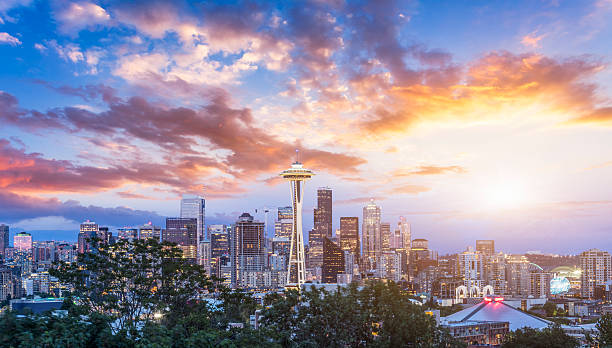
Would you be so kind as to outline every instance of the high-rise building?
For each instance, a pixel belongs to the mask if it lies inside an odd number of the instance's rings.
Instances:
[[[326,187],[318,188],[317,193],[317,207],[314,213],[314,228],[319,230],[322,237],[332,238],[332,190]]]
[[[529,267],[530,261],[523,255],[510,255],[506,261],[506,274],[508,286],[507,291],[510,294],[514,296],[520,297],[529,295],[531,279]]]
[[[183,251],[183,257],[194,263],[197,263],[197,251],[198,247],[197,238],[197,218],[166,218],[166,227],[162,234],[162,240],[167,242],[176,243],[179,248]]]
[[[382,252],[381,233],[381,209],[371,199],[370,203],[363,208],[362,235],[362,248],[364,260],[364,264],[367,269],[374,269],[377,257]]]
[[[610,253],[596,249],[591,249],[580,253],[580,262],[582,271],[581,278],[581,295],[585,298],[595,298],[596,288],[603,285],[612,278],[612,270]]]
[[[25,252],[30,252],[32,249],[32,237],[30,233],[24,232],[20,232],[14,236],[14,241],[13,243],[15,250]]]
[[[123,228],[119,228],[117,237],[121,240],[126,240],[132,242],[137,239],[138,239],[138,229],[136,228],[129,227],[125,227]]]
[[[207,275],[211,275],[211,242],[209,241],[200,241],[199,245],[198,246],[200,250],[198,251],[198,255],[200,255],[200,257],[198,261],[198,264],[202,266],[205,270]]]
[[[32,244],[32,260],[40,265],[42,263],[49,265],[55,261],[55,254],[56,249],[54,241],[33,241]]]
[[[97,237],[98,229],[99,231],[99,227],[94,221],[87,220],[80,225],[80,229],[78,237],[78,248],[77,246],[78,253],[83,253],[91,251],[91,244],[90,239]]]
[[[309,253],[308,257],[309,261],[309,267],[321,267],[323,262],[323,237],[330,238],[332,237],[332,190],[328,188],[319,188],[317,191],[317,206],[314,210],[314,225],[313,229],[309,234]]]
[[[258,276],[254,273],[261,273],[264,269],[266,257],[264,223],[257,221],[248,213],[243,213],[236,222],[232,229],[230,240],[230,247],[231,261],[234,266],[232,274],[232,284],[237,287],[247,287],[254,283],[249,280]]]
[[[159,243],[161,236],[161,227],[153,225],[151,221],[148,223],[143,225],[139,227],[139,239],[154,239],[158,241]]]
[[[337,275],[345,271],[344,256],[344,251],[336,244],[326,237],[323,237],[323,257],[322,274],[321,278],[323,283],[337,283]]]
[[[293,208],[290,206],[286,206],[284,207],[278,207],[277,210],[277,219],[278,221],[287,220],[293,220]]]
[[[485,284],[484,277],[484,256],[482,253],[475,251],[469,246],[467,250],[457,255],[459,275],[463,279],[464,285],[467,289],[471,297],[476,297],[480,296],[480,291]],[[472,291],[473,286],[478,287],[478,292]]]
[[[14,292],[15,286],[14,287],[15,278],[10,268],[0,265],[0,301],[4,301],[8,299],[16,297]]]
[[[340,217],[340,247],[344,250],[352,252],[356,255],[360,255],[359,228],[359,224],[358,217]]]
[[[279,207],[278,210],[277,220],[274,228],[275,230],[274,237],[286,238],[291,239],[293,224],[293,212],[292,207]]]
[[[229,246],[229,235],[228,226],[224,225],[208,225],[208,233],[211,238],[211,258],[217,258],[223,256],[229,256],[230,251]]]
[[[108,244],[112,235],[112,233],[110,232],[108,227],[99,227],[96,236],[98,240],[99,238],[99,243],[104,244]]]
[[[412,238],[411,233],[411,228],[409,223],[407,222],[405,217],[401,216],[397,228],[399,230],[402,237],[403,248],[407,250],[410,250],[411,246],[411,242]]]
[[[552,273],[544,272],[530,272],[530,287],[529,296],[532,296],[536,298],[546,298],[550,297],[550,283],[552,279]]]
[[[4,260],[5,250],[5,249],[9,247],[9,226],[5,225],[6,224],[1,224],[0,227],[0,255]]]
[[[184,195],[181,200],[180,211],[180,218],[193,218],[197,219],[197,238],[198,242],[201,240],[210,240],[209,236],[205,234],[205,199],[199,196],[188,195]]]
[[[495,240],[476,240],[476,251],[478,251],[484,254],[489,256],[495,254],[494,241]]]
[[[384,222],[380,224],[381,228],[381,252],[388,251],[389,251],[390,247],[391,231],[391,227],[390,223]]]
[[[295,284],[299,290],[306,280],[305,265],[305,258],[302,225],[302,212],[304,188],[305,181],[311,178],[315,173],[303,167],[301,163],[296,160],[290,168],[280,173],[282,177],[290,182],[290,187],[292,200],[293,216],[293,224],[291,240],[292,247],[290,251],[289,266],[287,277],[287,284]]]

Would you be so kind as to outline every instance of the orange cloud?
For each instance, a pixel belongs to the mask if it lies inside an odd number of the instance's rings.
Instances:
[[[392,175],[395,177],[403,177],[419,175],[437,175],[449,173],[465,173],[466,169],[460,166],[444,166],[429,165],[425,166],[420,166],[416,168],[408,170],[400,169],[393,172]]]
[[[546,35],[544,34],[537,36],[536,32],[533,32],[529,34],[524,36],[521,41],[522,44],[527,47],[532,48],[534,49],[539,47],[539,43]]]

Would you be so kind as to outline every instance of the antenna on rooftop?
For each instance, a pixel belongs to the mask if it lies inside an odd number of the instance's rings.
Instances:
[[[294,150],[296,151],[296,161],[294,162],[299,163],[299,149]]]

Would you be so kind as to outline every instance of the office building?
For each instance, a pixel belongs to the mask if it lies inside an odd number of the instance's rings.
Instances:
[[[15,285],[14,287],[15,278],[10,268],[0,265],[0,301],[4,301],[11,298],[14,298],[16,294],[14,293]]]
[[[340,246],[343,250],[352,252],[356,255],[360,255],[359,228],[359,224],[358,217],[340,217]]]
[[[50,266],[50,264],[54,262],[56,258],[56,246],[54,241],[33,241],[32,244],[32,260],[38,264],[44,263]]]
[[[402,237],[402,241],[403,243],[402,248],[407,249],[405,250],[410,250],[411,246],[412,235],[411,234],[411,228],[405,217],[401,216],[397,226],[398,231],[399,230]]]
[[[531,279],[529,267],[530,263],[528,259],[523,255],[510,255],[506,261],[506,274],[508,287],[507,290],[508,294],[518,297],[525,297],[529,295],[531,283]]]
[[[485,284],[484,275],[484,256],[482,253],[475,251],[469,246],[467,250],[457,255],[459,276],[463,279],[463,284],[467,289],[469,297],[478,297]],[[478,291],[475,291],[474,287],[478,287]]]
[[[96,234],[97,239],[99,239],[99,243],[103,244],[107,244],[109,243],[112,236],[112,232],[110,232],[108,227],[102,227],[100,226],[97,233]]]
[[[180,211],[180,218],[195,218],[197,221],[197,241],[206,240],[210,240],[210,236],[205,233],[205,199],[199,196],[188,195],[184,195],[181,200]]]
[[[293,218],[293,208],[290,206],[287,206],[283,207],[278,207],[277,210],[277,220],[279,221],[288,220],[292,220]]]
[[[494,240],[476,240],[476,251],[480,252],[485,255],[490,256],[495,254]]]
[[[376,260],[381,251],[381,209],[371,200],[369,204],[363,208],[362,235],[362,247],[364,266],[367,269],[371,269],[375,268]]]
[[[548,298],[551,294],[550,289],[550,285],[552,278],[552,273],[540,271],[536,272],[530,272],[530,287],[529,296],[533,296],[535,298]]]
[[[193,218],[166,218],[166,225],[165,229],[162,233],[162,241],[174,243],[183,251],[183,257],[194,263],[197,263],[197,253],[198,249],[197,236],[197,219]]]
[[[211,242],[209,241],[201,241],[198,246],[199,248],[198,255],[200,255],[200,258],[198,260],[198,264],[202,266],[205,270],[207,275],[211,275]]]
[[[14,236],[14,241],[13,243],[15,250],[23,252],[30,252],[32,249],[32,235],[26,232],[20,232]]]
[[[83,253],[91,251],[91,239],[98,236],[97,235],[99,227],[96,223],[89,220],[87,220],[80,225],[80,229],[78,237],[78,244],[77,249],[79,253]]]
[[[344,256],[344,251],[336,244],[326,237],[323,237],[323,258],[322,273],[321,277],[323,283],[337,283],[337,275],[345,271]]]
[[[143,225],[139,227],[138,238],[141,239],[153,239],[158,241],[159,243],[161,236],[161,227],[152,225],[152,221],[148,223]]]
[[[381,228],[381,252],[389,251],[390,249],[391,230],[391,226],[390,223],[384,222],[380,224]]]
[[[232,283],[236,287],[258,287],[258,277],[255,273],[264,271],[266,256],[264,223],[257,221],[248,213],[243,213],[233,227],[230,236],[230,249],[231,261],[234,266],[232,274]]]
[[[3,260],[4,259],[5,251],[5,249],[9,247],[9,226],[5,225],[6,224],[1,224],[0,227],[0,256]]]
[[[605,286],[606,282],[612,279],[611,257],[608,252],[595,249],[591,249],[580,254],[580,262],[582,271],[581,278],[581,293],[582,297],[591,299],[595,298],[596,288],[601,286]]]
[[[118,231],[117,238],[121,240],[126,240],[130,242],[132,242],[137,239],[138,239],[138,229],[136,228],[129,227],[125,227],[123,228],[119,228]]]
[[[328,188],[319,188],[317,191],[317,206],[314,210],[314,226],[309,235],[309,243],[308,241],[309,250],[308,259],[310,268],[321,267],[323,262],[323,238],[332,238],[332,190]]]

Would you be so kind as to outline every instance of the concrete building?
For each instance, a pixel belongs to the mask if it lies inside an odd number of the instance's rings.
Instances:
[[[598,287],[605,286],[606,282],[612,278],[611,256],[608,252],[595,249],[591,249],[580,253],[580,262],[582,271],[581,278],[581,296],[585,298],[595,298],[596,288]]]
[[[366,269],[375,269],[376,265],[376,260],[382,251],[381,234],[381,208],[374,203],[374,200],[371,200],[370,203],[363,208],[362,235],[362,241],[363,263]]]
[[[265,238],[264,223],[257,221],[248,213],[243,213],[236,222],[232,229],[230,236],[230,255],[232,264],[234,267],[232,274],[232,283],[236,287],[258,287],[263,284],[263,278],[259,277],[256,273],[263,273],[266,262]]]
[[[183,258],[189,259],[190,262],[197,263],[197,257],[198,248],[197,237],[197,219],[193,218],[166,218],[166,225],[162,235],[162,241],[174,243],[183,251]]]
[[[322,281],[324,283],[337,283],[337,275],[342,273],[345,271],[344,252],[342,249],[328,238],[324,236],[323,243],[323,250]]]

